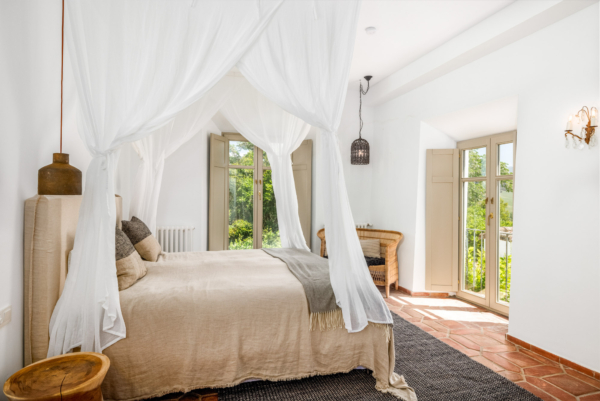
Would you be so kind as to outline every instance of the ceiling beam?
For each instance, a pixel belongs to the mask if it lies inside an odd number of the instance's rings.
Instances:
[[[563,0],[533,1],[521,0],[514,3],[469,29],[422,57],[377,83],[371,89],[371,93],[364,101],[366,106],[376,106],[409,92],[448,73],[532,34],[585,8],[600,0]]]

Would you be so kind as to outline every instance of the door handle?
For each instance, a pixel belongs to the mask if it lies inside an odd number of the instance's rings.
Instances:
[[[488,226],[490,225],[490,221],[493,217],[494,219],[494,217],[493,213],[489,213],[491,214],[488,216]]]
[[[259,192],[259,200],[262,200],[261,195],[262,195],[260,191]]]

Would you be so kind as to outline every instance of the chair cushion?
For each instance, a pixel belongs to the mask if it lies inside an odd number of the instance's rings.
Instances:
[[[365,257],[377,258],[381,258],[381,243],[380,239],[361,239],[360,242],[363,253]]]
[[[365,257],[365,259],[368,267],[369,266],[376,266],[385,265],[385,258],[377,257],[378,258],[369,257]]]
[[[365,260],[367,264],[367,266],[376,266],[385,265],[385,258],[377,257],[379,258],[365,257]],[[326,255],[323,257],[328,259],[328,256]]]

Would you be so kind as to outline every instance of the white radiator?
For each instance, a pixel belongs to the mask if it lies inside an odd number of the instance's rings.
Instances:
[[[191,252],[193,247],[193,235],[194,227],[157,227],[156,234],[157,239],[162,248],[163,252]]]
[[[370,223],[366,223],[362,224],[356,224],[356,228],[361,228],[366,229],[371,228],[374,226]]]

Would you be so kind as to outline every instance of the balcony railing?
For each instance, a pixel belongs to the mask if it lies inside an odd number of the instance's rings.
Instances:
[[[465,289],[475,292],[481,292],[485,287],[485,246],[486,234],[485,230],[477,229],[467,228],[465,234],[465,256],[464,260],[465,266]],[[498,269],[499,275],[498,279],[500,292],[504,289],[504,296],[500,294],[500,299],[507,302],[509,294],[509,287],[510,275],[509,270],[511,262],[509,258],[512,253],[511,247],[513,234],[512,227],[501,227],[499,233],[498,260],[499,264]],[[468,269],[470,269],[471,279],[469,280],[467,274]],[[500,274],[504,268],[504,275]],[[505,259],[502,265],[501,258]],[[479,272],[479,277],[476,276]]]
[[[467,228],[466,231],[465,261],[467,269],[469,266],[469,256],[472,256],[471,271],[471,282],[469,283],[472,291],[475,291],[476,277],[477,270],[479,270],[479,285],[478,287],[480,291],[484,289],[485,250],[485,230]],[[477,251],[480,250],[478,258]],[[467,254],[472,251],[472,255]],[[478,265],[479,269],[476,269]]]

